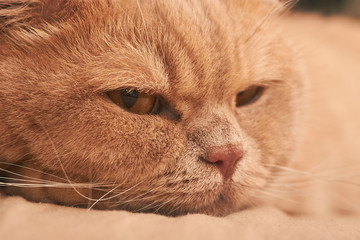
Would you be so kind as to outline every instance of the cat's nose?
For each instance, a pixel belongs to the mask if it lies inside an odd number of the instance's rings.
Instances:
[[[206,159],[205,159],[208,163],[213,164],[219,169],[224,179],[225,180],[229,179],[233,174],[235,170],[236,163],[241,159],[243,155],[243,151],[242,147],[238,146],[222,146],[218,147],[213,147],[208,150],[208,153]]]

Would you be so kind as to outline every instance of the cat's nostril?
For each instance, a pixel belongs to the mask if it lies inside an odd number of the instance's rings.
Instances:
[[[220,172],[225,180],[229,179],[233,174],[235,169],[236,163],[241,159],[243,155],[243,151],[241,147],[237,146],[234,146],[230,145],[232,146],[228,146],[214,147],[209,149],[205,161],[211,164],[214,164],[220,171]]]

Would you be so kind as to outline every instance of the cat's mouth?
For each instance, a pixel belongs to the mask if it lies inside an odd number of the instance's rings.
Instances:
[[[242,184],[232,181],[234,180],[228,179],[230,180],[224,180],[219,186],[218,190],[214,192],[214,200],[202,209],[204,213],[211,215],[220,216],[224,216],[232,213],[236,211],[240,211],[247,208],[251,205],[255,204],[255,200],[250,202],[249,199],[253,197],[251,197],[251,191],[249,192],[249,188]]]
[[[101,191],[93,189],[92,196],[88,196],[86,191],[83,192],[84,189],[78,188],[77,190],[88,197],[91,197],[98,200],[89,203],[77,195],[71,188],[62,190],[62,193],[68,193],[60,195],[69,197],[60,202],[54,201],[60,198],[56,190],[47,189],[43,191],[43,198],[39,194],[38,198],[31,200],[39,201],[43,201],[47,199],[53,199],[53,201],[63,205],[82,207],[86,208],[107,209],[129,210],[135,212],[146,212],[157,213],[170,216],[178,216],[193,213],[198,213],[219,216],[223,216],[242,209],[246,207],[245,203],[240,205],[244,192],[239,191],[238,184],[230,179],[226,180],[224,179],[204,190],[197,191],[193,189],[186,192],[179,189],[158,189],[158,191],[154,187],[153,191],[149,191],[149,186],[141,190],[135,187],[142,187],[139,183],[126,191],[114,192],[103,190]],[[179,187],[179,183],[171,186],[174,187]]]
[[[235,183],[231,180],[224,180],[223,182],[218,184],[217,187],[210,191],[203,192],[188,196],[188,198],[192,200],[187,203],[189,204],[184,205],[176,211],[171,213],[172,216],[176,216],[194,213],[198,213],[211,215],[218,216],[224,216],[234,212],[239,211],[248,207],[249,206],[244,198],[246,198],[244,192],[240,192]],[[162,214],[169,215],[167,211]]]

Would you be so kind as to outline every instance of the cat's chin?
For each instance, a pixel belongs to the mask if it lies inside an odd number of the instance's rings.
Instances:
[[[225,216],[235,212],[240,211],[249,207],[250,205],[248,200],[248,196],[243,192],[239,192],[239,190],[234,183],[229,181],[225,181],[217,186],[213,191],[202,192],[189,194],[188,196],[184,196],[182,203],[173,202],[169,202],[166,205],[166,200],[164,201],[165,205],[160,208],[152,208],[141,211],[140,212],[155,213],[168,216],[180,216],[190,214],[205,214],[215,216]],[[125,210],[129,210],[135,212],[139,212],[136,209],[129,208],[131,209],[122,209]]]
[[[249,207],[248,199],[250,196],[248,192],[244,191],[244,189],[239,190],[238,186],[237,186],[231,181],[225,181],[221,186],[220,191],[216,193],[215,197],[213,202],[205,206],[194,213],[199,213],[216,216],[225,216],[235,212],[240,211]]]
[[[31,188],[22,188],[10,187],[6,188],[6,193],[10,195],[20,195],[31,201],[53,203],[66,206],[104,210],[124,210],[136,212],[154,213],[169,216],[179,216],[189,214],[206,214],[216,216],[224,216],[243,209],[249,206],[247,199],[251,198],[251,193],[239,183],[232,180],[224,180],[220,178],[214,178],[212,183],[208,177],[208,181],[206,189],[199,190],[205,185],[199,185],[198,189],[194,186],[186,191],[179,189],[166,188],[165,186],[158,187],[161,192],[149,191],[150,186],[146,185],[141,189],[137,189],[134,184],[133,188],[137,191],[131,191],[132,189],[125,186],[121,189],[128,189],[128,191],[119,190],[119,193],[106,188],[100,189],[77,188],[76,191],[67,183],[62,183],[68,188],[37,188],[37,191]],[[21,170],[9,169],[34,178],[46,178],[45,176],[35,175],[39,172],[27,171],[24,167]],[[47,179],[47,181],[51,181],[55,179]],[[92,201],[88,201],[91,197]],[[55,174],[60,176],[60,173]],[[152,188],[157,189],[157,187]]]

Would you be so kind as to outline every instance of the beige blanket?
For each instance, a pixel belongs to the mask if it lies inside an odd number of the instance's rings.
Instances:
[[[149,214],[136,214],[120,211],[88,211],[80,209],[74,209],[44,204],[29,203],[19,198],[9,198],[1,201],[0,210],[0,239],[44,239],[48,240],[55,239],[177,239],[185,240],[196,239],[292,239],[360,239],[360,218],[339,218],[317,219],[306,217],[290,217],[273,208],[263,208],[248,210],[222,218],[211,217],[204,215],[191,215],[175,218],[170,218],[162,216]]]
[[[0,196],[0,239],[157,239],[292,239],[360,239],[360,215],[355,210],[360,208],[360,186],[355,184],[347,184],[347,182],[355,183],[359,180],[360,160],[360,22],[340,17],[328,18],[313,16],[296,15],[287,21],[286,27],[290,28],[289,32],[294,35],[294,40],[304,48],[305,59],[313,87],[310,104],[311,108],[308,130],[305,134],[306,141],[303,147],[301,158],[311,163],[324,159],[335,166],[343,166],[346,179],[339,188],[352,197],[348,197],[340,191],[336,199],[348,200],[355,211],[347,211],[345,202],[329,200],[328,195],[323,195],[322,185],[316,189],[316,196],[323,196],[313,207],[317,210],[323,207],[322,215],[290,216],[273,207],[264,207],[247,210],[221,218],[199,215],[191,215],[173,218],[150,214],[137,214],[121,211],[100,211],[70,208],[46,204],[30,203],[18,197],[8,197]],[[325,212],[329,209],[337,210],[330,215]],[[340,179],[332,179],[335,185]],[[328,208],[323,206],[333,206]]]

